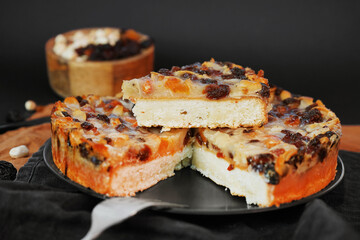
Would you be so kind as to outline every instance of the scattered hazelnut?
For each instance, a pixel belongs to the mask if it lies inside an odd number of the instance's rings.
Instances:
[[[34,101],[30,100],[29,100],[25,102],[25,109],[28,111],[33,111],[35,110],[37,105],[36,104]]]
[[[27,156],[29,154],[29,150],[25,145],[21,145],[13,148],[9,151],[9,155],[13,158],[18,158]]]

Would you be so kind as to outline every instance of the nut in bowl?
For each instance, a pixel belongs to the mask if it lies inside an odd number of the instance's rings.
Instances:
[[[121,91],[122,81],[144,76],[153,70],[154,54],[154,45],[151,38],[132,29],[106,28],[89,28],[76,30],[60,34],[48,40],[45,47],[48,73],[50,85],[55,92],[63,97],[76,95],[93,94],[104,96],[114,95]]]

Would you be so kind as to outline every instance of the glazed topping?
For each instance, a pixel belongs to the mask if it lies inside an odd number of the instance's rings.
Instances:
[[[270,90],[267,79],[264,77],[264,73],[261,69],[257,74],[253,69],[243,67],[229,62],[225,63],[216,61],[212,58],[210,61],[188,65],[181,67],[175,66],[170,69],[161,68],[158,72],[153,72],[148,76],[142,78],[124,82],[123,87],[124,99],[135,100],[139,98],[165,98],[169,97],[202,98],[210,100],[215,100],[227,98],[239,98],[243,96],[257,96],[266,99],[270,96]]]
[[[298,171],[305,171],[305,165],[324,160],[330,148],[339,143],[341,132],[339,119],[319,101],[313,102],[312,98],[295,96],[279,88],[273,88],[270,91],[271,98],[269,116],[269,122],[262,127],[258,128],[242,128],[234,129],[220,128],[215,130],[205,129],[199,129],[195,136],[197,140],[196,143],[203,146],[216,153],[218,157],[223,158],[229,162],[229,164],[236,168],[245,169],[249,168],[257,172],[262,173],[270,184],[277,184],[281,177],[285,176],[289,169],[292,168]]]
[[[57,102],[52,113],[52,121],[55,126],[62,125],[63,136],[65,139],[68,147],[79,149],[81,156],[96,166],[106,165],[110,155],[112,156],[111,161],[120,162],[124,165],[131,162],[151,160],[155,153],[164,155],[171,154],[182,149],[189,142],[192,135],[191,131],[188,132],[184,129],[175,129],[168,132],[161,133],[159,128],[142,128],[137,126],[137,121],[131,112],[132,104],[127,101],[109,97],[99,97],[91,95],[87,97],[83,96],[65,98],[64,102]],[[62,135],[58,131],[57,135]]]
[[[140,53],[142,49],[149,48],[152,44],[152,40],[147,36],[138,34],[137,32],[131,29],[126,30],[110,28],[101,28],[94,30],[90,30],[89,32],[77,30],[72,36],[58,35],[55,39],[54,52],[65,60],[88,61],[104,61],[121,59],[135,55]]]

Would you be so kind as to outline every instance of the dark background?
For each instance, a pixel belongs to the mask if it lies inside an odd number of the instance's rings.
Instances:
[[[79,28],[108,26],[132,28],[152,36],[156,42],[156,51],[155,68],[189,64],[198,61],[208,60],[212,57],[220,61],[232,61],[241,65],[251,67],[256,70],[263,69],[267,78],[273,83],[293,92],[320,99],[339,116],[343,124],[359,124],[360,107],[358,74],[360,63],[360,1],[303,1],[299,2],[281,1],[194,1],[78,1],[2,1],[0,8],[0,111],[0,123],[5,121],[6,112],[11,109],[23,110],[24,102],[30,98],[42,105],[60,99],[52,91],[48,85],[45,60],[44,45],[48,39],[60,33]]]

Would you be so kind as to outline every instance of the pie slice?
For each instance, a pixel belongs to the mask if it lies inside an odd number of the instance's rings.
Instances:
[[[341,127],[340,122],[336,115],[324,106],[320,100],[313,102],[312,98],[295,96],[278,88],[271,88],[271,109],[268,114],[269,122],[261,128],[239,128],[235,129],[221,128],[212,130],[204,128],[197,130],[195,135],[196,139],[192,161],[192,167],[211,179],[216,183],[229,189],[232,195],[245,196],[248,204],[256,204],[260,206],[268,206],[277,205],[306,197],[319,191],[329,184],[335,178],[339,142],[341,135]]]
[[[137,192],[148,188],[155,184],[159,181],[173,175],[175,169],[181,169],[181,161],[191,157],[192,151],[188,129],[174,129],[170,131],[161,133],[159,128],[145,128],[139,127],[130,110],[132,106],[130,102],[108,97],[87,96],[89,97],[68,97],[62,102],[57,102],[53,109],[51,122],[52,126],[52,149],[54,162],[64,175],[76,182],[101,194],[105,194],[109,196],[133,196]]]
[[[181,67],[174,67],[170,70],[166,69],[160,69],[159,72],[153,72],[149,75],[141,78],[123,82],[122,89],[124,99],[128,99],[135,103],[133,110],[139,125],[149,127],[156,126],[160,126],[168,128],[179,128],[206,127],[210,128],[225,127],[235,128],[240,126],[247,127],[263,126],[267,121],[267,106],[269,95],[269,90],[268,81],[263,76],[263,71],[261,70],[256,74],[252,69],[243,67],[232,63],[227,63],[217,62],[212,59],[211,61],[189,65]]]

